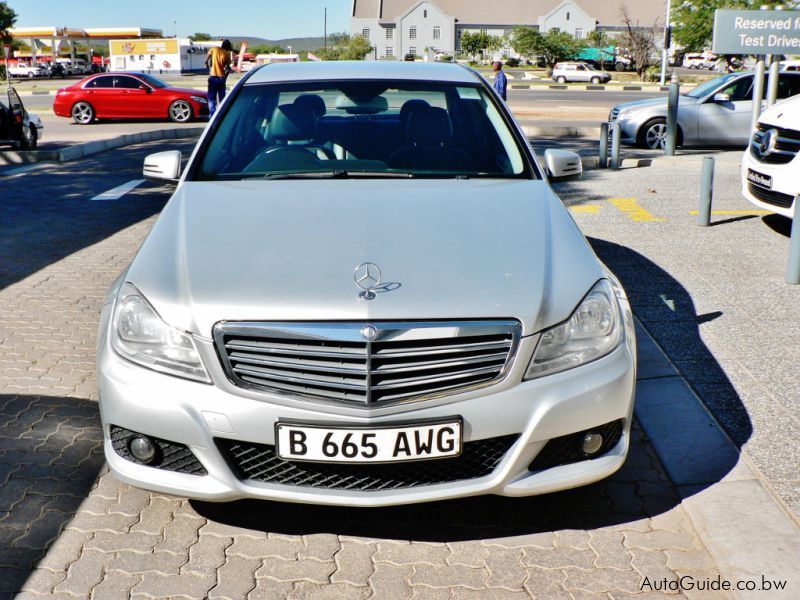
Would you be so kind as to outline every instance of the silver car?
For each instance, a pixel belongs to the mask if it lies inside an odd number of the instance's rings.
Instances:
[[[735,73],[724,75],[699,85],[689,92],[680,96],[678,108],[678,144],[686,146],[747,146],[750,135],[754,73]],[[649,99],[623,103],[613,106],[609,116],[609,123],[619,122],[622,142],[652,149],[663,148],[666,140],[667,97]],[[779,76],[778,99],[783,99],[800,93],[800,74],[782,71]]]
[[[577,154],[549,150],[541,164],[503,103],[478,73],[459,65],[426,63],[308,63],[262,66],[243,78],[213,117],[182,174],[180,152],[168,151],[147,157],[143,171],[149,178],[178,180],[177,188],[133,261],[111,289],[102,314],[98,352],[98,378],[106,457],[115,476],[133,485],[190,498],[227,501],[246,497],[334,505],[381,506],[487,494],[526,496],[583,485],[608,476],[622,465],[628,452],[636,373],[634,328],[627,298],[616,279],[600,262],[548,182],[548,177],[572,177],[582,172]]]

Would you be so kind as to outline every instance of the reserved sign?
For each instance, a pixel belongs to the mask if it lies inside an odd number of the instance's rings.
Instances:
[[[757,55],[774,54],[800,54],[800,11],[754,10],[715,10],[713,42],[713,52],[717,54],[753,54]]]

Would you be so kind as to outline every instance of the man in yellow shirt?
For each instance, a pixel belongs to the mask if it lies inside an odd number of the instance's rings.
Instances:
[[[207,86],[208,97],[209,115],[212,116],[224,98],[226,93],[226,79],[230,71],[232,46],[230,40],[224,39],[220,47],[211,48],[208,52],[205,63],[209,69],[208,88]]]

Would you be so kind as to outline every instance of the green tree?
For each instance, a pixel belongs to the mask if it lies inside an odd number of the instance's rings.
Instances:
[[[16,12],[8,6],[6,2],[0,2],[0,38],[2,38],[3,43],[10,43],[12,39],[8,32],[8,29],[12,28],[16,22],[17,16]]]
[[[541,34],[534,28],[527,26],[517,26],[512,30],[511,39],[511,46],[515,52],[528,59],[534,59],[537,55],[537,51],[541,44]]]
[[[585,46],[585,41],[577,39],[568,33],[555,28],[548,30],[545,35],[540,35],[540,44],[537,50],[538,56],[543,59],[547,67],[550,69],[558,62],[575,58]]]
[[[460,46],[463,52],[467,53],[472,59],[486,51],[492,52],[499,49],[502,45],[502,41],[501,37],[489,35],[485,32],[472,32],[465,31],[462,35],[460,41]]]
[[[700,52],[712,45],[714,14],[715,9],[744,9],[757,10],[763,5],[774,7],[781,4],[788,9],[797,7],[799,3],[795,1],[773,2],[765,2],[761,0],[681,0],[677,5],[673,4],[671,19],[674,43],[681,46],[685,52]]]
[[[363,60],[366,55],[374,49],[367,40],[359,35],[352,36],[346,33],[340,33],[329,35],[327,48],[318,49],[313,53],[323,60]]]
[[[211,35],[207,33],[197,32],[188,36],[190,40],[195,41],[209,41],[213,39]]]
[[[605,31],[596,29],[588,33],[587,37],[588,43],[590,47],[600,50],[599,55],[601,69],[605,69],[605,62],[606,58],[613,59],[613,57],[607,55],[603,50],[610,45],[610,39],[608,35]]]
[[[289,52],[287,49],[281,46],[277,45],[264,45],[262,46],[252,46],[248,47],[247,52],[254,54],[272,54],[270,53],[281,54]]]

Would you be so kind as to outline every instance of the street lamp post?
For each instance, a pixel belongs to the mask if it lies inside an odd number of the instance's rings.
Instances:
[[[666,76],[669,48],[671,41],[670,18],[671,0],[667,0],[666,7],[665,33],[663,43],[660,81],[660,85],[664,86],[666,82]]]

